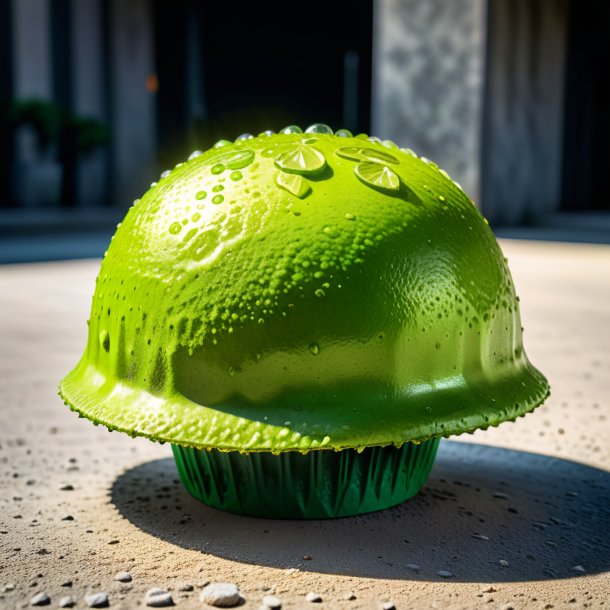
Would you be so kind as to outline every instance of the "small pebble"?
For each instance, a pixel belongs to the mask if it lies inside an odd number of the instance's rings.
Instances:
[[[165,590],[158,588],[152,588],[146,593],[144,601],[145,604],[150,607],[165,607],[174,605],[174,603],[171,594]]]
[[[192,592],[194,589],[193,585],[189,584],[183,584],[185,585],[181,585],[178,589],[179,592]]]
[[[482,591],[482,593],[492,593],[497,592],[497,589],[492,586],[490,586]]]
[[[356,599],[357,599],[357,597],[354,592],[349,592],[345,594],[344,599],[348,601],[352,601]]]
[[[581,565],[577,565],[573,567],[573,571],[575,571],[581,573],[585,573],[585,568]]]
[[[444,578],[449,578],[454,576],[454,575],[451,571],[445,570],[441,570],[437,572],[438,575]]]
[[[416,564],[411,563],[407,563],[409,564],[406,564],[406,568],[413,571],[418,571],[420,570],[420,566]]]
[[[101,608],[109,606],[109,602],[107,594],[104,592],[97,592],[92,594],[86,595],[84,599],[87,606],[91,608]]]
[[[130,582],[132,581],[132,577],[131,573],[124,571],[122,571],[115,574],[114,579],[116,581],[125,583]]]
[[[236,606],[240,603],[241,599],[238,587],[234,584],[230,583],[213,583],[206,586],[200,594],[200,601],[216,607],[232,607]]]
[[[472,539],[473,538],[483,540],[489,540],[491,539],[487,536],[482,534],[476,533],[471,534]]]
[[[62,521],[73,521],[74,519],[75,518],[71,515],[67,515],[63,517],[62,516]]]
[[[64,491],[73,491],[74,489],[73,485],[69,484],[63,484],[59,486],[59,490]]]
[[[503,559],[500,559],[498,563],[503,567],[509,567],[510,565],[508,561]]]
[[[76,602],[73,597],[69,596],[65,596],[59,599],[59,607],[64,608],[69,608],[73,607],[76,603]]]
[[[509,499],[509,497],[506,493],[498,492],[497,492],[492,494],[493,497],[499,499]]]
[[[282,604],[281,600],[277,597],[273,595],[265,595],[262,600],[263,605],[268,608],[272,610],[276,610],[281,608]]]
[[[60,586],[65,587],[72,587],[73,585],[73,581],[71,580],[66,581],[62,582]]]
[[[381,610],[396,610],[395,604],[393,602],[387,601],[389,602],[384,602],[381,607]]]
[[[320,603],[322,602],[322,598],[320,595],[313,592],[309,592],[306,596],[306,600],[313,603]]]
[[[3,592],[7,592],[12,591],[15,589],[16,585],[13,583],[7,583],[3,588]]]
[[[50,605],[51,599],[46,592],[41,592],[32,597],[29,605],[36,606],[41,606]]]

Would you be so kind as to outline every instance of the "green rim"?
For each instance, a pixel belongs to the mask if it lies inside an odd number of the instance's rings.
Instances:
[[[177,445],[171,445],[180,477],[188,492],[198,500],[217,509],[249,516],[286,519],[313,519],[351,516],[385,509],[401,503],[416,494],[426,481],[433,464],[440,439],[435,438],[419,444],[407,443],[398,448],[393,446],[367,448],[362,451],[347,449],[341,451],[317,450],[306,453],[286,452],[275,454],[268,452],[246,453],[196,449]]]

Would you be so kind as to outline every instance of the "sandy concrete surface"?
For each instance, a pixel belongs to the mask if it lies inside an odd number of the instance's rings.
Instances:
[[[99,261],[0,266],[0,608],[26,608],[35,594],[46,591],[54,608],[62,597],[72,596],[80,609],[86,607],[84,595],[100,591],[107,593],[111,609],[144,607],[144,595],[152,586],[167,589],[181,609],[203,608],[198,590],[209,581],[230,581],[240,586],[245,609],[259,609],[263,595],[274,593],[287,609],[377,609],[390,600],[398,608],[608,608],[610,600],[610,246],[502,241],[521,299],[527,353],[551,380],[552,394],[546,405],[517,422],[442,443],[437,462],[423,492],[405,504],[380,513],[332,521],[274,521],[224,514],[197,503],[179,486],[169,447],[97,428],[68,410],[55,393],[58,381],[76,362],[84,346],[88,313]],[[118,571],[130,571],[133,581],[124,584],[113,579]],[[309,591],[321,595],[321,604],[305,600]]]

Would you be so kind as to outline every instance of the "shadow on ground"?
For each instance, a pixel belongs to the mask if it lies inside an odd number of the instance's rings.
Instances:
[[[443,441],[431,476],[420,495],[395,508],[363,516],[325,521],[280,521],[237,516],[206,507],[189,496],[180,485],[172,459],[164,459],[142,464],[118,476],[111,489],[111,498],[118,511],[140,529],[173,544],[231,560],[279,568],[296,568],[306,571],[367,577],[416,580],[444,580],[437,573],[443,569],[453,573],[451,580],[479,582],[523,581],[577,577],[583,568],[590,574],[610,570],[610,473],[570,461],[524,452],[473,444]]]

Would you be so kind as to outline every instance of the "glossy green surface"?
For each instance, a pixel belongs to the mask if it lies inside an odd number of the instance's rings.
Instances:
[[[235,513],[268,518],[313,519],[350,516],[384,509],[400,504],[417,493],[425,482],[434,462],[440,439],[436,438],[420,444],[406,443],[399,447],[370,447],[361,452],[351,449],[341,451],[286,452],[276,455],[266,452],[245,454],[238,452],[223,452],[216,450],[203,450],[171,445],[180,477],[186,489],[197,499],[215,508]]]
[[[457,434],[515,419],[539,405],[549,393],[546,379],[530,364],[523,350],[518,303],[508,268],[492,232],[468,196],[437,167],[411,153],[367,138],[298,132],[244,139],[208,150],[174,169],[136,203],[118,228],[102,265],[93,299],[87,348],[79,365],[61,382],[60,393],[71,407],[96,422],[132,434],[194,447],[249,451],[273,451],[358,448]]]

